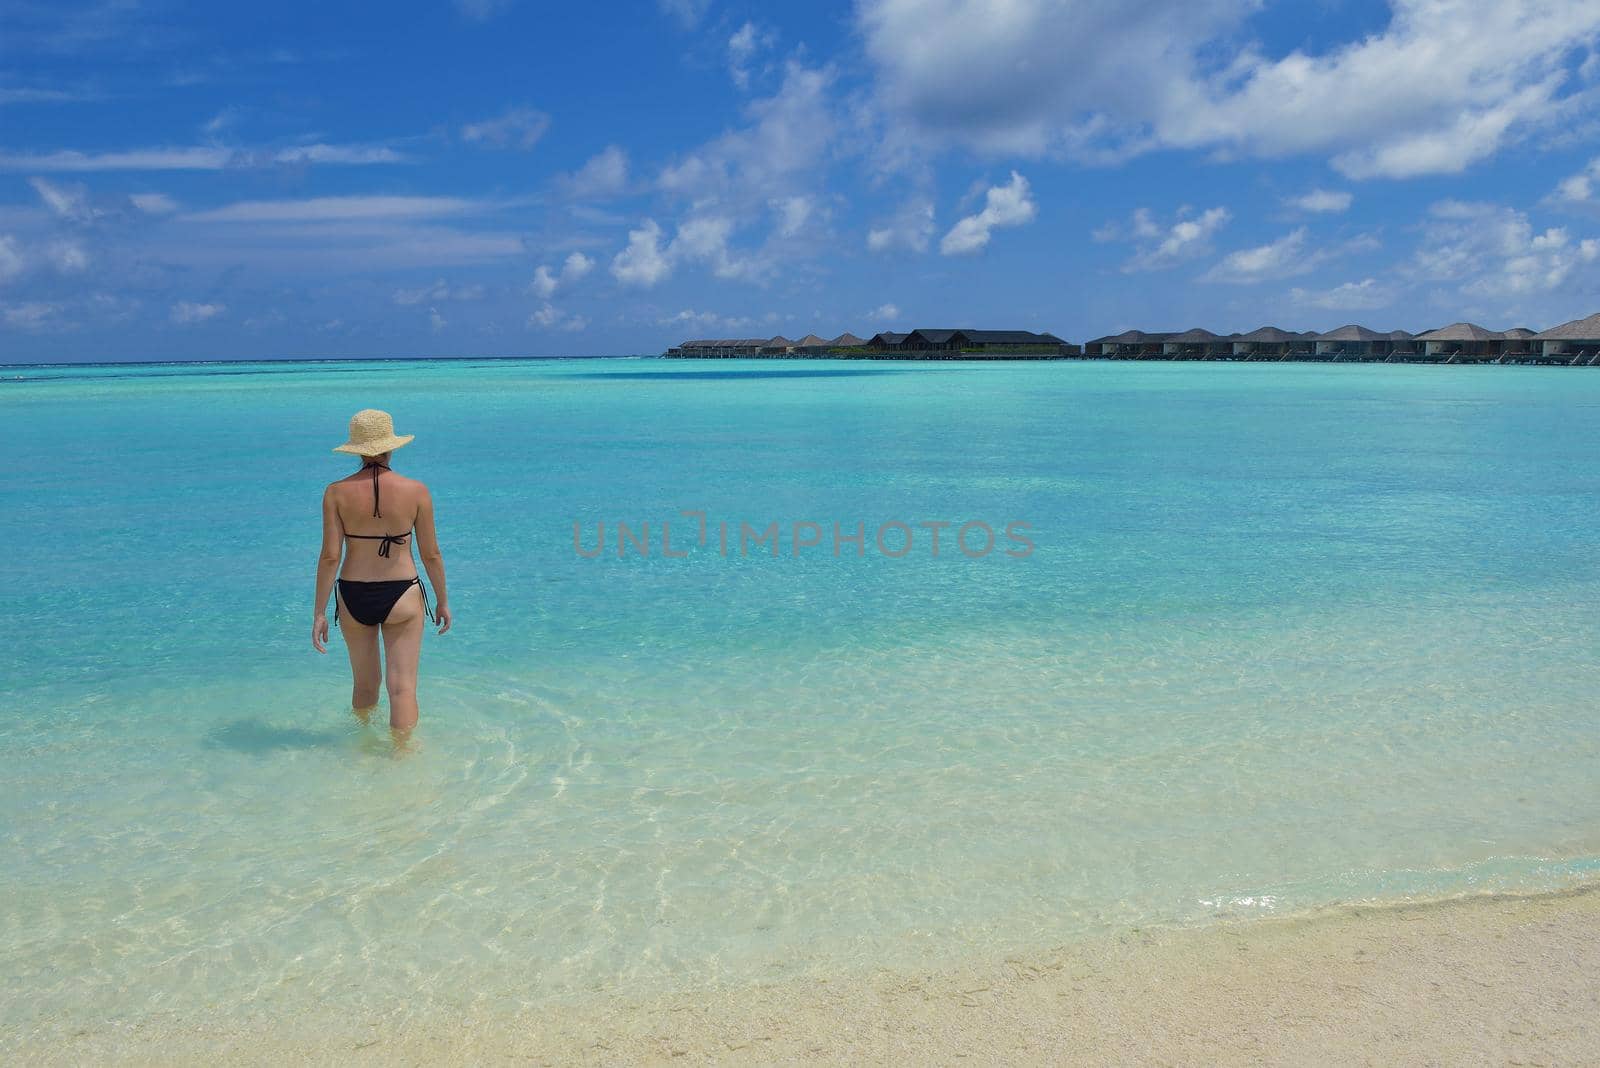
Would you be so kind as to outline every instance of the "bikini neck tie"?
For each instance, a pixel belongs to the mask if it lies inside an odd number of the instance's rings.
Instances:
[[[372,469],[372,481],[374,501],[373,517],[382,517],[379,508],[379,477],[381,471],[389,470],[388,466],[377,462],[369,462],[363,465],[363,470]],[[388,556],[388,539],[380,548],[379,555]]]

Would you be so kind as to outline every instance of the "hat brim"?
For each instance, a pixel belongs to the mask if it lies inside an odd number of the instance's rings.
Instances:
[[[348,442],[335,447],[331,451],[364,456],[372,456],[392,451],[414,440],[414,435],[390,435],[389,437],[369,442],[360,443]]]

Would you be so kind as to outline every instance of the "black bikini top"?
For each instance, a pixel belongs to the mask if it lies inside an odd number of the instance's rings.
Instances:
[[[406,545],[411,531],[398,535],[364,535],[345,533],[348,538],[367,540],[380,540],[378,555],[382,557],[389,557],[391,545]],[[374,501],[373,517],[381,517],[379,506],[379,478],[381,471],[389,470],[388,466],[377,462],[370,462],[363,465],[362,470],[371,470]]]

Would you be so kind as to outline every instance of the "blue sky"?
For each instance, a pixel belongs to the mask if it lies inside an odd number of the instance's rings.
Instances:
[[[1419,330],[1459,320],[1538,329],[1600,310],[1600,5],[1590,0],[1306,0],[861,0],[829,4],[660,0],[574,5],[538,0],[440,0],[436,3],[225,5],[123,0],[87,4],[0,0],[0,360],[651,353],[687,337],[862,333],[921,325],[1048,329],[1076,341],[1125,328],[1324,329],[1351,322]]]

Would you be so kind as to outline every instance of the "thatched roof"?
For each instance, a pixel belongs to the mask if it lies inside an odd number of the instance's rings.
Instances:
[[[865,340],[851,333],[846,332],[831,340],[828,344],[839,347],[856,347],[866,344]]]
[[[1529,328],[1523,327],[1516,327],[1502,332],[1502,336],[1507,339],[1528,339],[1535,336],[1535,332]]]
[[[1386,340],[1390,340],[1389,336],[1356,324],[1350,324],[1328,332],[1322,333],[1315,336],[1315,340],[1321,341],[1340,342],[1346,341],[1367,342]]]
[[[914,330],[912,334],[931,344],[939,345],[948,343],[958,334],[970,338],[971,331],[956,329],[927,329],[919,328]]]
[[[1177,343],[1206,343],[1221,340],[1218,335],[1202,328],[1194,328],[1187,331],[1165,338],[1166,342]]]
[[[903,333],[889,332],[887,331],[876,334],[871,340],[873,342],[879,342],[891,345],[897,345],[904,341],[908,335]]]
[[[769,339],[765,344],[770,347],[787,347],[796,344],[781,335]]]
[[[1119,334],[1107,336],[1095,339],[1089,343],[1108,344],[1135,344],[1165,340],[1168,335],[1164,334],[1151,334],[1135,329],[1130,329]]]
[[[1385,336],[1390,340],[1397,341],[1412,340],[1415,336],[1410,332],[1402,329],[1398,329],[1390,332]]]
[[[1417,336],[1415,340],[1424,341],[1486,341],[1502,339],[1503,335],[1471,323],[1455,323]]]
[[[1298,335],[1283,330],[1274,326],[1264,326],[1242,335],[1234,340],[1242,342],[1257,343],[1284,343],[1298,339]]]
[[[1582,319],[1572,321],[1535,334],[1533,338],[1539,340],[1600,340],[1600,312]]]
[[[1022,330],[967,330],[961,332],[971,341],[982,344],[1013,344],[1017,345],[1040,344],[1048,345],[1061,344],[1061,339],[1050,333],[1038,333]]]
[[[796,347],[821,347],[829,345],[831,343],[813,333],[807,335],[792,344]]]

